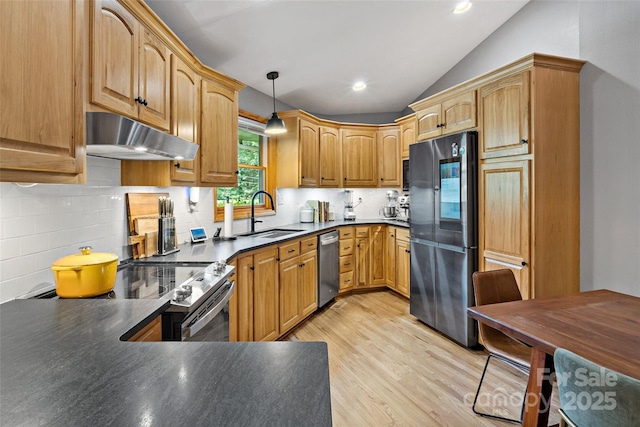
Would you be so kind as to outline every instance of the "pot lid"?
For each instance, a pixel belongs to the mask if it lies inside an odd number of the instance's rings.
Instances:
[[[79,247],[80,253],[66,256],[57,260],[53,264],[53,266],[63,267],[93,265],[103,264],[118,260],[118,256],[112,253],[97,252],[93,253],[91,252],[92,248],[89,246]]]

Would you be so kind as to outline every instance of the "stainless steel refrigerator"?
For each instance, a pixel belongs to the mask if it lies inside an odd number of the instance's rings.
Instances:
[[[410,268],[410,313],[423,322],[466,347],[477,345],[477,324],[467,316],[466,308],[475,304],[471,276],[477,269],[478,258],[477,239],[477,132],[464,132],[410,145],[410,162],[409,171],[411,263]]]

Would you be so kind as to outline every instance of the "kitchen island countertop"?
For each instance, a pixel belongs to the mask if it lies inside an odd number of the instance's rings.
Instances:
[[[262,343],[128,342],[120,341],[120,337],[136,325],[159,314],[169,302],[160,300],[87,300],[14,300],[0,306],[0,417],[3,425],[79,426],[84,425],[200,426],[225,425],[331,426],[331,411],[327,347],[325,343],[281,342]]]

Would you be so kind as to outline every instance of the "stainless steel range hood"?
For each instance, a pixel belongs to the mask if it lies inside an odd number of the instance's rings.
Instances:
[[[104,112],[86,112],[87,137],[86,144],[87,155],[124,160],[193,160],[197,153],[198,145],[169,134],[162,132],[123,116]]]

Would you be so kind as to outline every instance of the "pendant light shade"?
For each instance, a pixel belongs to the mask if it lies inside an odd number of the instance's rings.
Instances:
[[[286,128],[283,120],[279,118],[276,111],[275,98],[275,81],[279,76],[278,72],[273,71],[267,74],[267,78],[273,82],[273,103],[274,107],[273,109],[273,113],[271,117],[266,124],[265,133],[272,135],[286,133]]]

